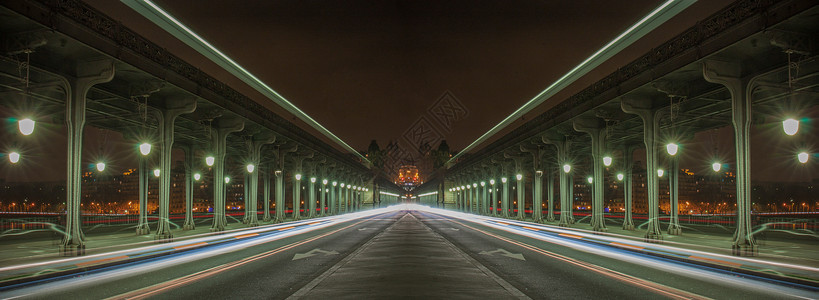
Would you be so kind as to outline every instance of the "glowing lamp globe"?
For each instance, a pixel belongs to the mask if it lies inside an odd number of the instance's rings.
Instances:
[[[143,143],[139,145],[139,150],[142,155],[146,155],[150,154],[152,146],[148,143]]]
[[[8,154],[9,160],[10,162],[14,164],[19,162],[20,158],[20,154],[16,152],[12,152]]]
[[[490,185],[494,185],[495,184],[495,180],[493,179],[490,180]]]
[[[790,136],[794,135],[798,132],[799,126],[799,121],[798,121],[794,119],[790,118],[783,121],[782,120],[783,128],[783,129],[786,134]]]
[[[198,181],[199,180],[201,179],[201,174],[199,173],[197,173],[193,175],[194,180]]]
[[[155,169],[154,168],[153,173],[155,177],[159,177],[160,175],[160,169]]]
[[[335,187],[339,184],[338,183],[337,181],[333,181],[332,184],[333,187]]]
[[[516,178],[518,181],[522,180],[523,177],[522,174],[518,174],[517,173]]]
[[[323,179],[322,182],[323,185],[327,185],[328,184],[328,180],[327,179]]]
[[[593,183],[593,177],[588,177],[587,179],[588,183],[591,183],[589,184]]]
[[[502,183],[506,183],[507,182],[507,178],[506,177],[502,177],[501,180]]]
[[[480,184],[483,188],[486,184],[486,182],[485,181],[481,181]]]
[[[296,174],[295,177],[296,180],[301,180],[302,176],[301,174]]]
[[[255,165],[251,164],[248,164],[246,167],[248,173],[253,173],[255,170]]]
[[[618,180],[621,181],[624,179],[624,175],[621,173],[619,173],[616,175]]]
[[[35,126],[35,121],[32,120],[28,118],[24,118],[26,119],[19,120],[18,123],[18,128],[21,134],[25,136],[32,134]]]
[[[228,184],[230,182],[230,178],[229,177],[225,177],[224,179],[226,184]]]
[[[101,172],[105,170],[106,164],[102,162],[99,162],[95,164],[96,168],[99,172]]]
[[[659,177],[663,177],[664,173],[664,170],[662,169],[658,169],[657,172]]]
[[[212,156],[207,156],[205,159],[206,165],[209,166],[213,166],[215,162],[215,158]]]
[[[310,180],[311,183],[314,183],[318,180],[314,177],[311,177]]]
[[[809,158],[809,154],[805,152],[800,152],[797,156],[799,162],[804,164],[805,162],[806,164]]]
[[[666,147],[667,153],[672,156],[676,155],[678,151],[679,146],[675,143],[670,143],[666,145]]]
[[[571,166],[568,164],[564,164],[562,168],[565,173],[569,173],[571,170]]]
[[[603,157],[603,164],[606,166],[611,166],[612,162],[612,157],[608,156],[604,156],[606,157]]]
[[[720,171],[721,167],[721,164],[719,162],[715,162],[712,164],[712,168],[714,172],[716,172]]]

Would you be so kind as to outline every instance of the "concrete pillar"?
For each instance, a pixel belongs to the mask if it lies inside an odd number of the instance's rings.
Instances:
[[[317,202],[316,193],[316,185],[318,178],[314,176],[310,178],[309,185],[309,193],[308,191],[309,199],[308,197],[309,205],[307,205],[308,210],[309,208],[308,218],[315,218],[316,216],[316,211],[317,207],[316,202]]]
[[[292,194],[293,212],[292,216],[294,220],[299,220],[301,216],[301,182],[304,178],[300,171],[296,173],[298,174],[294,174],[294,178],[292,184],[293,192]]]
[[[138,194],[139,200],[139,214],[138,223],[136,227],[136,235],[145,235],[150,233],[150,227],[148,222],[147,213],[148,210],[147,205],[148,185],[149,181],[148,182],[149,171],[147,168],[147,157],[140,155],[139,160],[138,172],[139,174],[139,190]]]
[[[278,223],[286,221],[285,176],[286,176],[285,167],[285,160],[288,153],[297,151],[299,145],[279,145],[274,152],[277,161],[277,165],[274,171],[275,180],[275,189],[276,215],[275,222]]]
[[[546,219],[549,222],[555,222],[554,211],[554,170],[547,168],[547,188],[548,204],[547,202],[548,209],[548,213]]]
[[[542,145],[527,146],[521,145],[519,149],[523,152],[528,152],[532,157],[532,168],[530,169],[533,173],[532,196],[533,196],[532,207],[533,211],[532,218],[534,222],[542,222],[543,218],[542,214],[543,206],[542,180],[543,172],[541,165],[541,161]]]
[[[670,215],[669,226],[667,232],[671,235],[680,235],[682,229],[679,223],[678,208],[678,188],[679,166],[678,158],[675,156],[671,156],[670,161],[669,179],[670,211]]]
[[[270,193],[271,181],[270,174],[271,170],[270,168],[270,164],[266,163],[261,166],[259,171],[262,175],[263,187],[263,199],[264,203],[263,207],[264,211],[263,220],[264,222],[268,222],[272,220],[270,213],[270,200],[271,202]]]
[[[82,194],[81,190],[82,182],[82,153],[84,126],[86,119],[86,97],[89,90],[94,85],[111,81],[115,73],[114,62],[108,59],[79,62],[77,66],[75,76],[65,78],[66,98],[67,157],[66,198],[66,227],[61,246],[61,250],[64,255],[70,255],[83,254],[85,249],[84,238],[81,228],[82,222],[80,214]]]
[[[508,186],[508,178],[504,177],[501,178],[502,188],[502,197],[501,201],[502,217],[506,218],[510,218],[509,211],[509,202],[510,198]]]
[[[732,247],[734,255],[756,255],[757,247],[753,236],[751,214],[750,139],[750,129],[752,106],[752,93],[757,77],[751,76],[743,76],[741,64],[734,62],[728,62],[708,60],[703,65],[703,75],[706,80],[713,83],[721,84],[729,90],[732,100],[732,122],[734,130],[734,135],[736,158],[736,190],[737,207],[736,230],[734,234]]]
[[[542,189],[542,181],[543,171],[539,169],[535,171],[533,178],[533,222],[543,222],[542,210],[543,212]]]
[[[264,135],[251,137],[245,141],[248,148],[248,163],[253,165],[255,168],[252,173],[245,169],[245,197],[246,206],[244,219],[244,223],[250,226],[258,226],[258,185],[259,173],[264,171],[261,167],[261,150],[262,146],[275,142],[276,138],[273,136]],[[267,206],[267,199],[265,199],[265,206]],[[266,216],[269,216],[269,213],[265,212]]]
[[[182,98],[180,99],[167,99],[161,104],[157,114],[158,124],[158,129],[161,135],[160,154],[159,201],[157,230],[155,234],[155,239],[168,239],[172,238],[169,218],[171,181],[172,176],[171,167],[171,157],[174,140],[174,124],[175,120],[179,115],[191,113],[196,110],[196,99],[190,98]]]
[[[588,133],[591,139],[593,174],[592,187],[591,191],[592,195],[592,214],[591,223],[593,231],[607,231],[603,212],[604,200],[604,188],[605,184],[603,174],[603,164],[602,159],[604,155],[605,141],[606,136],[605,131],[605,126],[600,120],[596,119],[577,119],[573,121],[573,126],[576,131]]]
[[[337,197],[338,181],[334,180],[333,179],[330,189],[329,200],[328,198],[329,206],[329,213],[330,215],[334,215],[338,213],[337,210],[337,201],[338,203]]]
[[[467,187],[467,194],[466,192],[467,199],[466,204],[467,202],[467,212],[472,213],[473,213],[474,203],[475,198],[474,195],[474,188],[473,188],[471,183],[468,182],[466,185]]]
[[[633,180],[632,167],[633,169],[633,151],[636,149],[636,145],[626,145],[623,150],[624,161],[623,176],[624,174],[623,184],[625,213],[624,218],[623,229],[628,230],[634,230],[635,226],[633,220],[632,214],[633,202],[632,196]]]
[[[243,177],[243,194],[244,203],[243,224],[248,224],[250,212],[249,213],[250,207],[249,199],[250,179],[250,174],[244,172]]]
[[[285,190],[285,186],[284,181],[285,173],[281,164],[274,172],[275,184],[275,188],[274,192],[275,196],[275,222],[277,223],[284,222],[286,218]]]
[[[244,121],[240,119],[229,119],[219,118],[213,121],[214,132],[213,136],[214,154],[214,164],[212,168],[213,172],[214,213],[213,222],[210,231],[215,232],[224,230],[227,222],[225,213],[226,209],[226,187],[224,169],[225,165],[226,147],[227,136],[231,133],[243,130],[244,126]]]
[[[194,147],[189,144],[182,147],[185,157],[185,221],[183,226],[183,230],[191,230],[195,229],[195,224],[193,218],[193,192],[195,183],[192,174],[195,163],[194,161],[195,153]]]
[[[573,198],[573,186],[571,173],[571,169],[567,173],[563,168],[564,165],[569,164],[568,157],[568,151],[570,146],[570,142],[565,136],[560,138],[552,138],[544,136],[541,140],[547,144],[553,144],[556,148],[556,161],[558,166],[559,188],[561,208],[560,219],[558,223],[559,226],[568,226],[574,222],[572,202]]]
[[[523,172],[519,171],[516,175],[517,193],[517,213],[516,218],[519,220],[525,220],[525,178]]]
[[[621,103],[621,107],[624,112],[638,115],[643,120],[644,130],[644,142],[646,149],[646,176],[647,184],[648,216],[649,220],[645,237],[646,241],[655,241],[662,240],[662,233],[659,222],[659,184],[657,171],[658,167],[656,142],[658,122],[656,115],[657,111],[655,101],[651,99],[624,98]]]
[[[328,194],[328,186],[329,180],[325,178],[323,179],[322,180],[322,184],[320,188],[319,207],[320,208],[319,215],[323,217],[326,216],[326,211],[325,206],[326,208],[327,203],[326,199]]]

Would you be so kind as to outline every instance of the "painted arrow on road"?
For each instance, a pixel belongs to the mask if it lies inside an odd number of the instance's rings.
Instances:
[[[318,254],[331,255],[335,255],[340,254],[336,251],[327,251],[317,248],[305,253],[299,253],[295,254],[292,260],[297,260],[317,255]]]
[[[515,254],[503,249],[496,249],[498,250],[490,251],[483,251],[478,254],[485,255],[492,255],[498,253],[504,256],[515,259],[523,261],[525,261],[525,259],[523,255],[519,253]]]

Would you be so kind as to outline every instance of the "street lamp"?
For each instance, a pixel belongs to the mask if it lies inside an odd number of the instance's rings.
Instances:
[[[213,166],[215,162],[215,158],[214,157],[209,155],[209,156],[206,157],[205,160],[207,166]]]
[[[198,181],[199,180],[201,179],[201,174],[199,173],[195,173],[193,176],[194,180]]]
[[[301,174],[296,174],[295,177],[296,180],[299,181],[301,180],[302,176]]]
[[[712,168],[714,172],[719,172],[721,168],[721,164],[719,162],[715,162],[712,164]]]
[[[101,172],[105,170],[106,164],[103,162],[99,162],[95,164],[96,168],[99,172]]]
[[[143,143],[139,145],[139,150],[142,155],[145,156],[149,154],[150,154],[152,146],[150,143]]]
[[[522,174],[518,174],[517,173],[516,178],[518,181],[522,180],[523,177]]]
[[[495,180],[494,179],[490,179],[490,185],[494,185],[495,184]]]
[[[617,179],[617,180],[622,181],[624,178],[624,174],[620,173],[619,173],[616,175]]]
[[[663,177],[664,173],[664,170],[662,169],[658,169],[657,172],[659,177]]]
[[[160,169],[155,169],[154,168],[153,173],[155,177],[159,177],[160,175]]]
[[[783,128],[784,132],[788,135],[790,136],[794,135],[798,132],[799,126],[799,121],[792,118],[790,118],[783,121],[782,120]]]
[[[608,156],[604,156],[606,157],[603,157],[603,162],[604,166],[610,166],[612,163],[612,157]]]
[[[29,118],[25,118],[23,119],[18,121],[18,128],[21,134],[25,136],[32,134],[35,126],[35,121],[34,121]]]
[[[19,162],[20,158],[20,154],[17,152],[11,152],[8,154],[9,160],[12,164],[15,164]]]
[[[569,173],[571,170],[571,166],[568,164],[564,164],[562,168],[565,173]]]
[[[328,180],[327,179],[323,179],[322,182],[323,185],[327,185],[328,184]]]
[[[332,184],[333,187],[336,187],[338,183],[337,181],[333,181]]]
[[[480,184],[482,187],[485,187],[486,182],[485,181],[481,181]]]
[[[316,177],[311,177],[310,180],[311,183],[315,183],[317,181]]]
[[[501,180],[502,183],[506,183],[507,182],[507,178],[506,177],[502,177]]]
[[[588,177],[587,179],[588,183],[591,183],[589,184],[593,183],[593,177]]]
[[[809,154],[806,152],[800,152],[797,156],[798,161],[801,163],[807,163],[807,162],[809,158]]]
[[[230,181],[230,177],[227,177],[227,175],[224,179],[226,184],[228,184]]]
[[[246,167],[246,168],[248,172],[249,173],[253,173],[255,169],[255,165],[251,164],[248,164]]]
[[[666,145],[666,147],[667,153],[672,156],[676,155],[678,151],[679,146],[675,143],[670,143]]]

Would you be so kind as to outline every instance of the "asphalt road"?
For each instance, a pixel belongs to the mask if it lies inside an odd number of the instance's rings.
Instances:
[[[558,298],[585,299],[730,298],[766,299],[791,298],[775,285],[707,269],[700,266],[686,265],[657,258],[646,257],[620,250],[573,247],[517,234],[478,222],[424,211],[390,211],[382,214],[344,221],[305,233],[246,246],[202,259],[184,261],[191,253],[183,253],[80,275],[1,294],[0,298],[21,295],[40,299],[62,298],[88,299],[115,298],[193,299],[285,299],[338,264],[343,265],[344,259],[394,224],[406,214],[411,212],[414,222],[419,222],[472,258],[474,263],[506,281],[528,297],[535,299]],[[793,290],[787,288],[813,299],[819,296],[815,291]],[[441,289],[439,298],[465,298]],[[347,298],[367,299],[367,295],[346,295]],[[214,250],[206,247],[195,251],[205,252]],[[440,267],[430,263],[426,268]]]

